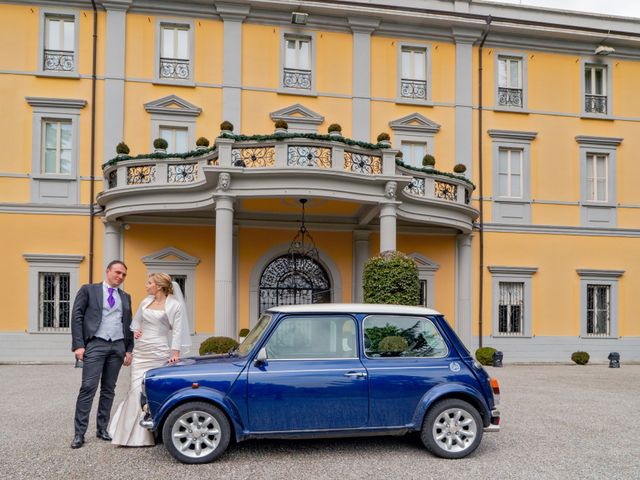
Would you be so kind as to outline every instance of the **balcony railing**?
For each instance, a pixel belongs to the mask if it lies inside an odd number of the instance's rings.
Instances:
[[[498,103],[500,106],[511,107],[523,107],[522,89],[511,88],[499,87],[498,92]]]
[[[426,99],[426,80],[401,79],[401,97],[404,98],[424,100]]]
[[[306,70],[287,68],[283,68],[283,85],[285,88],[289,88],[311,90],[312,84],[312,73],[310,70]]]
[[[585,95],[585,112],[591,113],[602,114],[607,114],[607,95]]]
[[[404,188],[405,193],[411,196],[420,197],[428,199],[444,201],[458,204],[469,205],[473,188],[472,185],[462,180],[448,177],[442,175],[425,173],[420,173],[399,168],[402,173],[413,175],[411,183]]]
[[[52,50],[45,49],[44,52],[43,65],[43,69],[47,71],[52,71],[71,72],[75,70],[74,53],[73,51]]]
[[[160,70],[159,72],[160,78],[164,78],[184,80],[189,79],[189,59],[182,59],[166,58],[160,57]]]

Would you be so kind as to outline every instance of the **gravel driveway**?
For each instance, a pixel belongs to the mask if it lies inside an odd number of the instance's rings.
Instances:
[[[138,480],[147,479],[163,480],[189,478],[230,479],[323,479],[364,478],[368,480],[397,478],[418,479],[470,478],[475,479],[640,479],[640,471],[640,365],[624,365],[619,369],[610,369],[603,365],[508,366],[490,371],[502,381],[502,431],[497,434],[486,434],[478,450],[469,458],[455,461],[438,459],[426,452],[417,436],[301,441],[248,441],[232,447],[217,463],[195,466],[179,464],[160,446],[135,449],[116,447],[95,438],[95,400],[85,446],[77,451],[69,448],[73,433],[73,413],[81,372],[68,365],[0,365],[0,479],[75,479],[93,478]],[[121,400],[128,386],[128,369],[123,368],[118,385],[116,403]]]

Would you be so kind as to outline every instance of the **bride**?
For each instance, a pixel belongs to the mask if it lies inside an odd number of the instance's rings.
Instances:
[[[118,407],[112,419],[108,429],[113,444],[125,446],[149,446],[156,445],[153,434],[138,424],[144,415],[140,407],[141,386],[143,374],[149,369],[179,362],[181,353],[185,354],[191,344],[186,309],[180,288],[176,282],[172,282],[170,276],[164,272],[149,275],[146,287],[148,295],[141,303],[133,319],[130,327],[134,334],[135,343],[131,368],[130,388],[126,398]]]

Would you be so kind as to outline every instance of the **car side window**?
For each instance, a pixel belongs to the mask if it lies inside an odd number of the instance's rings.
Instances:
[[[312,359],[335,358],[357,358],[356,327],[355,321],[352,317],[344,316],[327,315],[325,316],[303,316],[297,317],[293,316],[284,318],[278,325],[266,344],[267,355],[270,360],[277,359]]]
[[[433,322],[429,318],[416,316],[384,315],[372,315],[365,318],[364,323],[364,343],[366,356],[371,358],[394,357],[442,357],[447,355],[447,346]]]

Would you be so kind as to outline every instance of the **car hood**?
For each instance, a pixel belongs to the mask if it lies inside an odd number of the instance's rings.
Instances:
[[[222,373],[239,373],[246,364],[247,358],[245,357],[232,356],[228,354],[219,354],[184,358],[175,364],[152,369],[147,372],[146,378],[163,377],[182,377],[194,375],[207,377],[209,374],[214,375]]]

